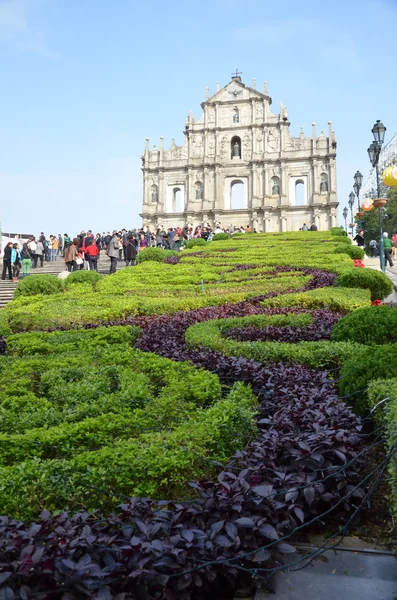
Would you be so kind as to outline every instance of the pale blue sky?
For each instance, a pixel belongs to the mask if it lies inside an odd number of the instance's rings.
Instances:
[[[140,225],[141,196],[141,157],[147,135],[156,145],[163,134],[168,148],[172,137],[181,145],[185,120],[190,108],[198,119],[207,86],[214,94],[217,80],[224,86],[237,66],[243,73],[243,81],[250,85],[255,76],[260,90],[266,79],[276,113],[281,99],[288,108],[292,133],[298,136],[300,125],[310,135],[312,121],[317,122],[317,131],[325,130],[330,119],[338,137],[338,183],[340,208],[345,207],[356,169],[367,175],[369,164],[366,150],[371,140],[371,127],[378,117],[387,125],[387,140],[397,131],[396,106],[396,46],[397,0],[274,1],[260,0],[201,0],[200,4],[171,0],[112,0],[0,0],[0,219],[4,230],[56,233],[90,228],[97,231]]]

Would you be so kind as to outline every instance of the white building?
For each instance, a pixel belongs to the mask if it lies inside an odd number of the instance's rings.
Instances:
[[[159,226],[165,227],[208,222],[212,225],[219,222],[224,227],[235,225],[247,225],[266,232],[297,230],[304,224],[315,223],[321,231],[337,225],[336,160],[336,138],[329,121],[327,137],[322,131],[317,138],[314,123],[311,137],[305,137],[302,128],[299,137],[291,137],[287,109],[280,102],[280,114],[274,114],[271,110],[272,98],[268,95],[266,83],[263,94],[257,90],[255,79],[252,87],[246,86],[236,74],[227,85],[208,98],[201,105],[204,112],[197,122],[191,112],[185,125],[185,144],[178,147],[173,139],[170,149],[164,150],[162,137],[158,148],[149,149],[149,138],[142,158],[144,184],[142,216],[144,226],[155,229]]]

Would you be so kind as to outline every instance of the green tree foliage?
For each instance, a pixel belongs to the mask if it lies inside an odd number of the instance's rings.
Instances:
[[[391,236],[397,232],[397,188],[387,188],[386,196],[388,200],[387,205],[382,209],[383,213],[383,231],[387,232]],[[363,229],[366,246],[368,246],[370,240],[374,239],[379,240],[379,209],[373,209],[370,211],[365,212],[364,217],[359,222],[356,229]],[[375,193],[374,198],[377,197]]]

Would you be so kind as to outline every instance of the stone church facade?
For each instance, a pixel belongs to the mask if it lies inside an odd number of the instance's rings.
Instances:
[[[280,113],[276,114],[271,111],[272,98],[268,95],[266,83],[263,93],[257,90],[255,80],[252,87],[246,86],[237,74],[226,86],[209,97],[201,104],[203,114],[197,122],[190,112],[185,125],[185,143],[178,147],[173,139],[170,149],[164,149],[162,137],[158,148],[149,149],[148,137],[143,158],[143,206],[141,215],[144,225],[154,230],[158,227],[195,225],[208,222],[212,227],[218,222],[223,228],[232,225],[249,225],[258,231],[271,232],[298,230],[302,225],[315,223],[321,231],[337,225],[336,154],[336,138],[329,121],[327,137],[322,131],[318,137],[313,123],[311,137],[306,137],[302,129],[298,138],[291,136],[287,109],[280,102]]]

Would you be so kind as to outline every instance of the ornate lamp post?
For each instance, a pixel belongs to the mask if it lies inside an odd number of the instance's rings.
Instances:
[[[345,223],[345,230],[347,234],[347,222],[348,210],[346,206],[343,210],[343,216]]]
[[[349,199],[348,203],[350,208],[351,214],[351,219],[350,226],[352,231],[351,232],[352,236],[353,234],[354,225],[353,214],[353,208],[355,199],[355,195],[352,191],[349,195]]]
[[[362,185],[363,179],[363,175],[358,171],[357,171],[354,176],[354,180],[355,182],[353,188],[358,200],[358,212],[362,211],[361,210],[360,200],[359,196]]]
[[[380,120],[377,120],[372,129],[374,139],[367,151],[369,156],[372,167],[376,169],[377,191],[377,199],[374,203],[374,206],[378,208],[379,212],[380,249],[380,266],[382,271],[385,272],[385,263],[383,239],[383,229],[382,216],[383,218],[382,208],[386,203],[386,199],[381,199],[380,196],[379,167],[379,159],[385,135],[386,128]]]

